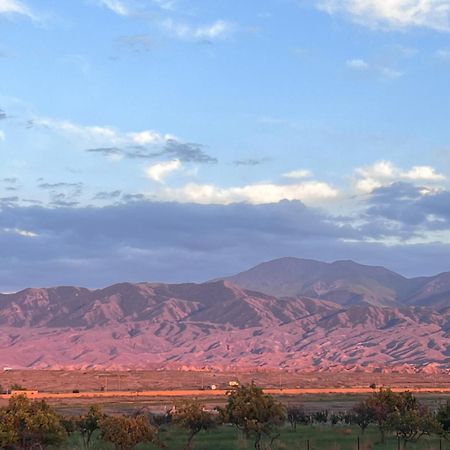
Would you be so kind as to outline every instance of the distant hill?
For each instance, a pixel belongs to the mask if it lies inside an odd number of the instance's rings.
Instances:
[[[331,263],[327,263],[304,259],[290,258],[282,258],[260,264],[246,271],[226,279],[242,287],[275,296],[305,296],[332,301],[342,305],[351,305],[364,303],[379,306],[425,305],[442,307],[450,304],[450,272],[431,277],[425,277],[408,279],[383,267],[368,266],[359,264],[352,261],[339,261]]]
[[[314,261],[285,258],[258,266],[229,280],[222,280],[200,284],[121,283],[97,291],[76,287],[30,288],[17,293],[0,295],[0,353],[4,366],[40,368],[193,368],[210,367],[283,368],[317,370],[450,370],[450,306],[448,300],[448,274],[410,280],[380,267],[363,266],[352,262],[322,263]],[[276,296],[258,290],[273,291]]]

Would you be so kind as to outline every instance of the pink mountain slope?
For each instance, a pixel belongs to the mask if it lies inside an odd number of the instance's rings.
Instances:
[[[13,294],[0,295],[0,350],[4,366],[43,368],[103,368],[208,367],[223,368],[238,367],[318,369],[377,370],[381,368],[423,369],[428,367],[450,369],[450,308],[443,307],[441,282],[438,306],[429,305],[418,293],[414,299],[427,306],[400,305],[397,301],[390,307],[371,304],[363,299],[342,305],[335,302],[306,296],[278,297],[244,289],[228,281],[216,281],[202,284],[120,284],[99,290],[70,287],[43,289],[29,289]],[[378,282],[391,283],[387,289],[392,289],[394,276],[382,274]]]

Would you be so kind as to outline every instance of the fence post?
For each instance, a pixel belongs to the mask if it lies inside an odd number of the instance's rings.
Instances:
[[[439,449],[442,450],[442,438],[440,438],[439,445]]]
[[[401,450],[400,439],[400,437],[398,437],[398,450]]]
[[[360,438],[358,435],[357,440],[357,449],[360,450]]]
[[[310,441],[308,438],[307,443],[307,450],[310,450]]]

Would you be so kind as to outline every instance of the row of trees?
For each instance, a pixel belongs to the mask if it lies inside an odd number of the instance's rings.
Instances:
[[[58,446],[64,443],[70,434],[76,432],[80,433],[85,448],[90,450],[93,436],[97,432],[102,440],[113,443],[119,450],[130,450],[138,444],[144,442],[152,442],[158,444],[156,427],[152,426],[147,418],[141,415],[132,417],[120,416],[106,416],[98,406],[91,406],[87,414],[76,417],[65,418],[59,415],[44,401],[33,401],[22,395],[18,395],[11,398],[7,407],[0,409],[0,447],[9,450],[19,449],[26,450],[44,449],[49,446]]]
[[[197,400],[189,400],[180,403],[165,415],[146,415],[141,412],[130,416],[108,416],[97,406],[91,406],[86,414],[76,417],[61,418],[45,401],[32,401],[21,395],[11,398],[8,406],[0,410],[0,447],[6,449],[21,449],[26,450],[43,449],[49,445],[56,446],[63,443],[69,434],[79,433],[86,450],[90,450],[94,437],[114,444],[118,450],[130,450],[140,443],[152,443],[161,448],[166,446],[160,441],[158,431],[161,426],[170,423],[188,430],[185,449],[191,449],[196,435],[203,430],[208,430],[220,424],[230,424],[243,432],[247,438],[253,439],[255,450],[260,450],[264,440],[271,446],[279,436],[280,427],[287,419],[295,430],[298,424],[327,423],[336,424],[340,422],[359,425],[363,433],[370,424],[377,426],[380,432],[380,440],[384,441],[386,433],[393,433],[403,440],[405,448],[408,442],[418,440],[421,436],[435,434],[444,436],[450,432],[450,403],[441,406],[437,412],[433,412],[421,404],[410,392],[395,393],[388,389],[381,389],[357,405],[350,411],[338,414],[330,414],[326,411],[320,411],[313,414],[306,413],[303,407],[292,405],[286,408],[282,404],[253,384],[234,389],[229,393],[225,407],[209,411]]]
[[[450,402],[440,406],[437,412],[432,411],[428,407],[421,403],[409,391],[396,393],[389,389],[382,388],[378,391],[373,392],[370,397],[356,405],[349,413],[347,417],[350,422],[358,425],[363,433],[370,424],[374,424],[379,430],[381,443],[385,442],[385,433],[392,432],[403,441],[403,448],[407,447],[408,442],[419,440],[424,435],[434,435],[446,436],[450,431]]]
[[[403,448],[407,447],[408,442],[419,440],[424,435],[435,435],[448,437],[450,430],[450,402],[441,405],[437,411],[432,411],[426,406],[421,403],[409,392],[396,393],[389,389],[382,388],[378,391],[374,391],[371,396],[357,404],[349,411],[329,414],[326,410],[308,414],[301,405],[292,405],[287,408],[287,419],[295,430],[298,424],[306,425],[315,423],[322,424],[329,423],[333,425],[340,423],[358,425],[363,433],[373,423],[379,430],[381,443],[385,442],[386,433],[393,433],[403,441]]]
[[[33,401],[22,395],[12,396],[7,407],[0,409],[0,447],[9,450],[17,449],[26,450],[43,449],[49,446],[57,446],[63,443],[71,433],[79,433],[86,450],[91,448],[94,437],[98,437],[103,441],[113,443],[118,450],[130,450],[140,443],[152,443],[161,448],[166,447],[159,439],[158,429],[162,425],[171,423],[187,430],[186,450],[192,448],[194,438],[201,430],[208,430],[220,424],[232,424],[248,437],[254,438],[255,450],[260,450],[262,438],[266,437],[273,442],[279,435],[275,428],[284,422],[285,415],[284,406],[269,395],[263,393],[262,389],[253,384],[249,386],[241,386],[230,392],[226,406],[209,412],[197,399],[181,402],[165,415],[145,415],[140,413],[130,416],[107,416],[99,406],[91,406],[86,414],[76,417],[61,417],[44,401]]]

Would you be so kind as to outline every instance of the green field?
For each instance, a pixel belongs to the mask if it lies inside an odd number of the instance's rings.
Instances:
[[[285,449],[302,450],[307,450],[307,441],[310,441],[310,450],[357,450],[357,437],[360,436],[360,450],[396,450],[398,446],[397,440],[393,437],[387,437],[385,445],[378,443],[379,437],[376,427],[369,428],[362,437],[358,428],[342,426],[326,426],[320,427],[303,426],[294,431],[287,427],[282,428],[280,438],[273,444],[272,449],[277,450]],[[231,426],[222,426],[208,432],[201,432],[194,440],[193,450],[250,450],[254,448],[252,440],[247,440]],[[186,438],[185,431],[172,426],[161,429],[160,440],[171,450],[180,450],[184,449]],[[407,449],[416,450],[440,450],[439,438],[423,437],[418,443],[408,443]],[[68,441],[65,448],[69,449],[83,448],[79,436],[74,433]],[[95,440],[91,450],[114,450],[114,446],[103,442],[99,440]],[[158,449],[154,444],[139,445],[135,449]],[[450,450],[450,442],[442,440],[442,450]],[[267,441],[263,448],[270,449]]]

